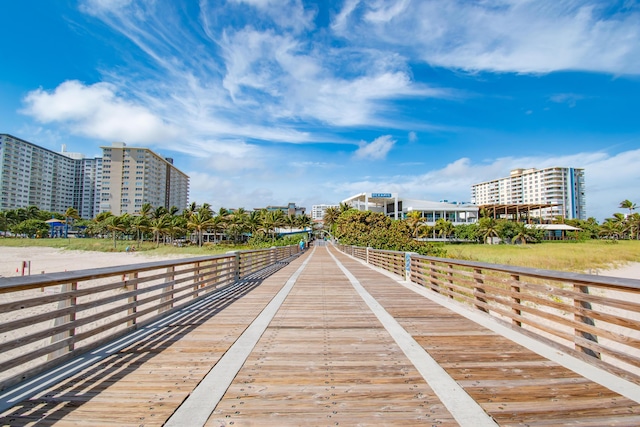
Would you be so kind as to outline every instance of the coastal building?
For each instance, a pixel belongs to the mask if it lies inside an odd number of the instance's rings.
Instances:
[[[472,202],[494,216],[516,218],[523,214],[529,218],[536,217],[543,221],[550,221],[557,217],[562,217],[570,219],[586,219],[586,207],[584,173],[584,168],[551,167],[542,169],[515,169],[511,171],[510,176],[472,185]]]
[[[142,204],[149,203],[155,207],[167,207],[176,206],[182,210],[186,207],[188,200],[189,177],[177,169],[170,158],[163,158],[146,148],[129,148],[123,143],[116,143],[111,147],[103,147],[103,157],[86,158],[84,154],[67,152],[65,147],[58,153],[8,134],[0,134],[0,211],[35,206],[42,210],[63,213],[70,207],[76,208],[81,218],[91,219],[101,212],[109,211],[116,215],[139,212]]]
[[[164,207],[168,209],[174,205],[182,211],[187,205],[188,199],[189,177],[174,166],[172,158],[164,158],[147,148],[128,147],[124,142],[115,142],[110,146],[101,147],[103,151],[102,169],[102,184],[99,211],[104,212],[108,211],[116,215],[139,213],[143,204],[148,203],[155,207]]]
[[[8,134],[0,134],[0,211],[35,206],[42,210],[57,212],[65,212],[67,208],[74,205],[74,197],[76,170],[76,160]]]
[[[473,223],[477,222],[479,209],[474,204],[443,201],[438,202],[404,198],[399,197],[397,193],[385,193],[378,192],[374,193],[362,193],[349,197],[341,202],[361,211],[366,211],[381,212],[394,219],[400,219],[405,218],[408,213],[414,211],[420,212],[420,216],[424,219],[424,223],[428,225],[434,225],[438,219],[444,219],[450,221],[455,225]]]
[[[321,204],[317,205],[312,205],[312,215],[311,213],[312,220],[317,221],[322,221],[324,217],[325,213],[328,208],[339,208],[339,205]]]

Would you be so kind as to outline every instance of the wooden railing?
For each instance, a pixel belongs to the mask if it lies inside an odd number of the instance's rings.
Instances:
[[[640,383],[640,280],[546,270],[431,257],[410,253],[378,250],[365,248],[366,254],[358,258],[422,286],[434,292],[485,313],[521,332],[626,378]],[[344,253],[361,253],[361,249],[336,245]]]
[[[2,279],[0,283],[0,391],[61,362],[142,326],[184,306],[299,252],[299,246],[293,245],[262,250],[242,251],[220,255],[66,272]]]

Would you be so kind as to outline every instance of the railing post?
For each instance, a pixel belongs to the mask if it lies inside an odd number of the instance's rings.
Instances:
[[[138,288],[138,272],[134,273],[129,275],[126,279],[125,284],[125,288],[127,292],[134,292],[134,295],[130,296],[127,300],[129,304],[133,303],[135,305],[128,310],[128,316],[137,312],[137,296],[135,292]],[[127,322],[127,326],[132,326],[137,323],[137,318],[134,318]],[[132,281],[132,284],[127,282]]]
[[[370,259],[369,261],[371,247],[366,247],[366,264],[370,264]]]
[[[591,306],[590,302],[575,298],[574,299],[574,306],[577,309],[574,315],[574,319],[579,322],[592,326],[595,326],[595,322],[592,318],[579,314],[578,310],[583,309],[591,310]],[[596,343],[598,342],[598,337],[588,332],[575,328],[575,336],[583,338]],[[575,343],[574,344],[576,349],[590,356],[600,359],[601,357],[600,353]],[[574,291],[589,295],[589,286],[574,284]]]
[[[193,287],[193,291],[197,291],[199,287],[200,278],[199,276],[201,272],[200,266],[200,262],[196,262],[195,264],[194,262],[194,270]],[[194,294],[193,298],[198,298],[198,293]]]
[[[68,324],[76,320],[76,315],[75,310],[70,314],[56,318],[54,322],[54,326],[58,326],[64,324]],[[52,344],[72,336],[75,335],[75,328],[71,328],[66,331],[58,333],[51,337],[51,342]],[[70,344],[66,349],[64,348],[57,350],[48,355],[48,360],[52,360],[61,356],[74,349],[74,345]],[[60,301],[58,305],[59,309],[75,306],[78,299],[74,296],[72,296],[67,299]],[[71,292],[77,290],[77,282],[73,282],[61,285],[61,293]]]
[[[484,283],[482,271],[481,269],[474,269],[476,274],[475,278],[475,282],[479,285],[474,287],[475,300],[481,303],[486,304],[486,300],[481,296],[477,294],[485,294],[486,292],[482,286]],[[479,304],[475,304],[475,307],[479,310],[488,313],[488,310]]]
[[[173,299],[173,295],[172,291],[174,287],[173,284],[171,284],[162,288],[162,293],[164,294],[168,292],[172,292],[168,295],[164,295],[159,302],[164,303]],[[170,283],[174,281],[175,277],[175,266],[170,266],[172,267],[167,267],[166,271],[167,275],[164,280],[165,283]],[[170,309],[174,306],[171,302],[170,304],[161,306],[158,311],[159,314]],[[194,288],[198,289],[197,288],[197,284],[198,278],[199,268],[194,271]],[[200,267],[199,263],[195,263],[196,267]]]
[[[239,281],[240,277],[240,253],[237,251],[230,251],[226,253],[228,254],[226,255],[233,256],[234,256],[233,265],[234,274],[233,278],[233,282],[235,282]]]
[[[434,261],[430,261],[430,266],[431,264],[430,271],[430,281],[432,285],[435,289],[431,288],[437,293],[440,293],[439,288],[439,284],[437,280],[436,271],[436,267],[435,269],[436,264]]]
[[[511,284],[510,288],[513,293],[518,293],[518,295],[521,291],[521,287],[515,284]],[[514,315],[521,316],[521,309],[513,307],[511,311]],[[522,325],[521,321],[512,318],[512,324],[516,326],[521,327]],[[514,282],[519,282],[521,276],[514,274],[510,276]],[[521,304],[521,299],[518,297],[512,297],[512,302],[519,305]]]
[[[453,265],[452,264],[448,264],[448,266],[449,270],[447,274],[448,278],[447,281],[451,284],[453,285],[454,283]],[[449,297],[452,299],[454,298],[454,291],[453,286],[449,286],[448,289],[450,293]]]

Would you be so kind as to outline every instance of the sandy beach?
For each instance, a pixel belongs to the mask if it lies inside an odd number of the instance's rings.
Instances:
[[[38,274],[78,270],[123,265],[189,257],[193,257],[194,255],[147,256],[142,252],[131,253],[119,252],[114,253],[86,251],[72,251],[60,249],[43,247],[0,247],[0,277],[14,277],[22,275],[22,261],[30,261],[30,270],[32,275]]]

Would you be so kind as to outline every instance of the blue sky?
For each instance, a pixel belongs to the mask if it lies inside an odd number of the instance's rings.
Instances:
[[[0,2],[3,30],[0,40],[0,130],[56,151],[65,143],[68,151],[99,155],[101,146],[118,140],[175,158],[174,164],[191,177],[191,200],[229,208],[253,208],[295,202],[310,209],[312,204],[336,203],[358,192],[397,192],[406,198],[469,201],[471,184],[505,176],[514,168],[561,166],[585,168],[587,188],[587,214],[601,220],[615,212],[623,199],[640,202],[640,2],[619,0],[326,0],[24,0]]]

